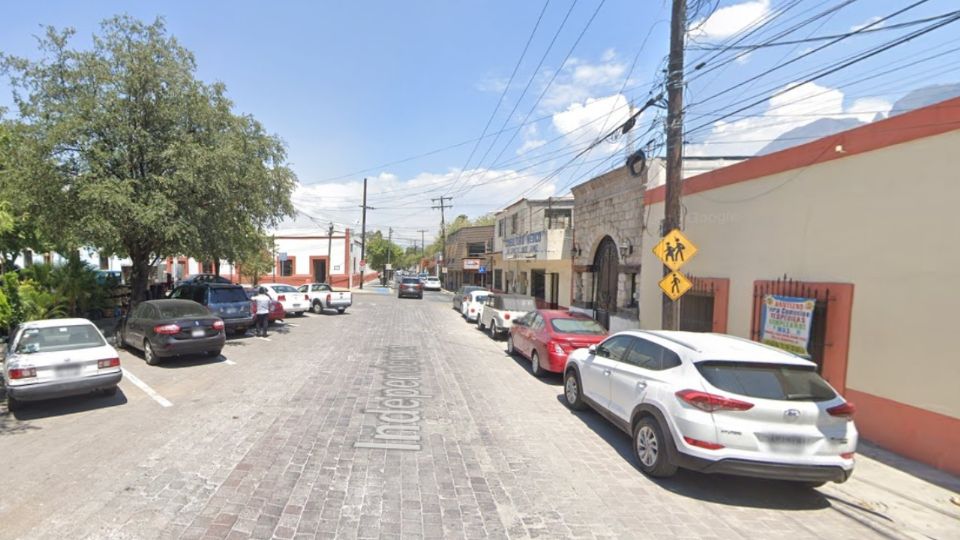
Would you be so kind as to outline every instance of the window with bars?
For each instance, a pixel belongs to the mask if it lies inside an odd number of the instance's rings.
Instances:
[[[570,209],[547,209],[545,212],[545,216],[548,229],[564,229],[569,228],[571,224],[572,212]]]
[[[280,275],[286,277],[294,275],[294,261],[289,258],[280,262]]]

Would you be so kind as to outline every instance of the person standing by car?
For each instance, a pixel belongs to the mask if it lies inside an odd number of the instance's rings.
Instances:
[[[256,295],[251,298],[255,305],[255,320],[256,336],[261,337],[267,337],[268,320],[270,309],[270,298],[261,286]]]

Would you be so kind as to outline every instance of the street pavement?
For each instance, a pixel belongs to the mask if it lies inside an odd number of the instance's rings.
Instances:
[[[629,438],[592,412],[572,412],[564,405],[560,377],[537,379],[529,375],[528,362],[505,355],[503,341],[494,341],[460,319],[446,293],[426,293],[424,300],[398,299],[385,289],[369,286],[345,315],[328,314],[291,318],[265,338],[231,338],[219,359],[188,358],[150,367],[137,354],[120,353],[126,375],[117,396],[66,399],[28,406],[14,416],[0,409],[0,538],[602,538],[960,538],[960,506],[951,502],[960,483],[956,478],[868,447],[851,481],[810,491],[787,483],[683,472],[668,480],[649,480],[634,467]]]

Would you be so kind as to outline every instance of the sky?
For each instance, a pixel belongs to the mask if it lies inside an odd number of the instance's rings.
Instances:
[[[35,36],[47,25],[76,28],[75,46],[86,48],[102,20],[122,12],[147,21],[163,16],[169,32],[196,55],[199,79],[224,83],[238,113],[253,115],[287,143],[289,162],[300,183],[293,200],[301,214],[285,227],[313,231],[333,220],[338,228],[359,228],[362,181],[368,177],[368,229],[394,229],[394,239],[412,245],[426,228],[428,240],[439,228],[440,213],[431,198],[452,196],[446,219],[462,214],[474,217],[505,207],[521,197],[536,198],[568,194],[570,187],[623,164],[629,147],[662,153],[664,108],[646,108],[630,134],[603,141],[575,160],[576,154],[626,120],[630,110],[661,92],[669,37],[670,2],[663,0],[558,0],[286,2],[126,2],[103,0],[91,2],[5,2],[0,20],[0,53],[38,58]],[[782,133],[823,117],[870,121],[887,115],[893,103],[913,88],[960,80],[960,23],[951,24],[810,83],[800,84],[827,67],[925,26],[895,27],[899,23],[945,14],[959,7],[954,0],[929,0],[895,17],[876,22],[908,5],[896,0],[756,0],[692,1],[686,56],[685,128],[687,156],[752,155]],[[751,50],[704,50],[709,47],[803,39],[847,33],[875,22],[874,30],[836,43],[817,41]],[[0,106],[15,118],[9,84],[0,79]],[[808,22],[831,7],[836,10]],[[750,36],[742,35],[766,22]]]

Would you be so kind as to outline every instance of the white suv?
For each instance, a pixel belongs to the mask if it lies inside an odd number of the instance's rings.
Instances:
[[[815,364],[787,352],[733,336],[704,333],[661,331],[629,331],[616,334],[599,344],[570,354],[564,373],[564,395],[571,408],[581,409],[589,405],[633,437],[633,449],[643,473],[656,477],[672,476],[678,466],[703,472],[731,474],[796,481],[815,487],[828,481],[843,482],[852,474],[858,435],[852,419],[854,408],[817,374]]]

